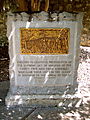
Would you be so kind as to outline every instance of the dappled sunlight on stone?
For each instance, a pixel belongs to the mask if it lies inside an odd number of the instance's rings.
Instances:
[[[53,95],[50,95],[52,96],[48,97],[52,99],[53,97]]]
[[[44,118],[40,115],[38,115],[37,118],[42,120]]]
[[[10,111],[8,114],[9,115],[11,115]]]
[[[63,104],[63,102],[60,102],[58,105],[58,107],[62,106]]]
[[[82,98],[76,103],[75,107],[78,108],[79,108],[82,102]]]
[[[0,99],[0,102],[2,102],[2,99]]]

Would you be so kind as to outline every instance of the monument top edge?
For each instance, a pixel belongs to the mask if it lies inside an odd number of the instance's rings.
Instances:
[[[63,20],[70,21],[75,21],[79,20],[80,22],[80,18],[84,17],[83,16],[83,13],[79,12],[81,13],[76,13],[62,12],[58,13],[60,12],[55,12],[51,13],[43,11],[41,12],[29,13],[23,12],[17,13],[19,12],[11,13],[13,12],[8,12],[7,15],[9,17],[11,17],[15,20],[19,20],[23,21],[21,20],[28,21],[40,21],[38,20],[45,21],[65,21]]]

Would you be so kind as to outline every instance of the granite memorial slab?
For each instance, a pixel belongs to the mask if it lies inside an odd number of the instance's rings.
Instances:
[[[69,13],[65,12],[61,13],[53,13],[42,12],[38,13],[29,14],[25,13],[8,13],[7,24],[7,33],[9,44],[9,48],[10,64],[9,68],[10,76],[10,89],[6,98],[6,103],[8,106],[17,105],[28,105],[26,104],[33,105],[57,105],[60,101],[61,100],[62,101],[67,94],[72,95],[74,94],[77,87],[77,71],[79,62],[80,44],[80,36],[82,25],[82,20],[83,16],[82,13],[74,14]]]

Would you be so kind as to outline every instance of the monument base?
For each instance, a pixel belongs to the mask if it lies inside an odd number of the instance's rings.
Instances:
[[[37,107],[41,107],[56,106],[63,106],[61,105],[66,106],[67,106],[71,103],[73,104],[71,105],[76,105],[76,104],[80,98],[79,98],[75,96],[68,96],[64,97],[66,96],[52,95],[23,95],[21,96],[17,95],[15,96],[11,96],[6,98],[6,105],[9,106],[16,106],[21,105],[21,106],[25,105],[23,106]]]
[[[69,105],[71,102],[74,106],[76,104],[79,99],[75,94],[76,92],[75,86],[70,86],[72,87],[65,87],[66,90],[65,90],[61,92],[60,93],[60,89],[62,89],[62,87],[59,87],[59,90],[58,90],[56,95],[55,90],[54,88],[54,92],[52,89],[52,95],[50,92],[50,95],[47,91],[45,94],[45,90],[43,93],[41,89],[42,94],[39,93],[41,92],[36,92],[36,94],[31,91],[29,91],[33,93],[31,94],[26,94],[28,95],[23,94],[19,94],[21,95],[17,94],[18,95],[14,94],[8,93],[7,97],[6,98],[6,105],[9,106],[15,106],[19,105],[24,106],[32,106],[37,107],[35,106],[41,107],[56,106],[60,106],[61,104],[61,103],[65,106]]]

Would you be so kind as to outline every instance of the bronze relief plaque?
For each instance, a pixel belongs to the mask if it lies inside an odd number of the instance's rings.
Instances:
[[[51,55],[58,54],[68,54],[69,50],[70,33],[70,29],[68,28],[31,28],[25,29],[27,28],[21,28],[20,31],[21,47],[21,53],[24,54],[46,54],[48,55],[53,54]]]

